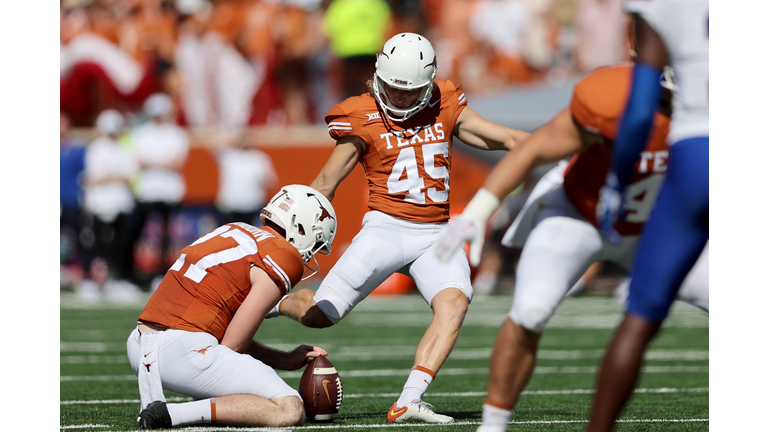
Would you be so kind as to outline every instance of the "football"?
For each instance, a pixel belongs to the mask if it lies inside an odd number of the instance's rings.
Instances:
[[[330,422],[337,416],[343,399],[342,384],[338,372],[331,362],[324,356],[314,358],[309,362],[302,375],[299,386],[299,391],[304,403],[307,418],[314,422]]]

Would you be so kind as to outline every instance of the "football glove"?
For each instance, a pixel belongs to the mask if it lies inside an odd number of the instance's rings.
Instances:
[[[621,235],[615,230],[613,225],[623,217],[623,210],[624,204],[623,189],[620,185],[614,172],[608,172],[605,183],[599,191],[599,199],[596,208],[596,218],[600,229],[610,242],[615,245],[621,243]]]
[[[488,219],[498,206],[500,201],[496,196],[485,188],[480,188],[465,209],[463,213],[447,224],[438,237],[435,250],[439,259],[447,263],[465,242],[470,241],[470,250],[469,257],[471,266],[475,267],[479,264],[485,236],[485,226]]]

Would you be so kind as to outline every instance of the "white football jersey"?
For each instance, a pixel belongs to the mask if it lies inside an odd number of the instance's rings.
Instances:
[[[624,0],[624,7],[628,14],[637,13],[660,35],[668,51],[670,66],[674,69],[675,83],[679,88],[673,95],[673,106],[672,121],[668,138],[670,144],[688,138],[708,136],[709,116],[708,100],[709,96],[709,19],[708,0]]]

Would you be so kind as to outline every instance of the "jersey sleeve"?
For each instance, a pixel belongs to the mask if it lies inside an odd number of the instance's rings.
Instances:
[[[444,80],[441,91],[446,93],[441,103],[453,105],[455,106],[455,110],[453,118],[453,124],[457,122],[459,116],[468,105],[466,94],[463,92],[458,84],[449,80]]]
[[[281,292],[281,295],[285,295],[300,281],[303,274],[304,267],[302,259],[294,247],[287,242],[270,241],[265,244],[260,246],[259,253],[263,264],[261,267],[277,285]]]
[[[348,136],[357,136],[364,140],[366,139],[358,132],[360,129],[357,121],[348,112],[342,104],[336,104],[329,112],[324,119],[328,125],[328,134],[335,140]],[[344,102],[350,102],[348,100]]]

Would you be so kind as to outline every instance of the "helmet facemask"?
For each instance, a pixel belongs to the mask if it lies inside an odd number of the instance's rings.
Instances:
[[[331,239],[326,239],[322,229],[319,225],[315,225],[314,231],[315,235],[315,244],[311,249],[300,253],[304,262],[305,271],[302,276],[302,281],[308,279],[319,271],[319,265],[316,256],[317,253],[327,256],[331,253],[332,248]],[[304,227],[299,226],[300,229]]]

